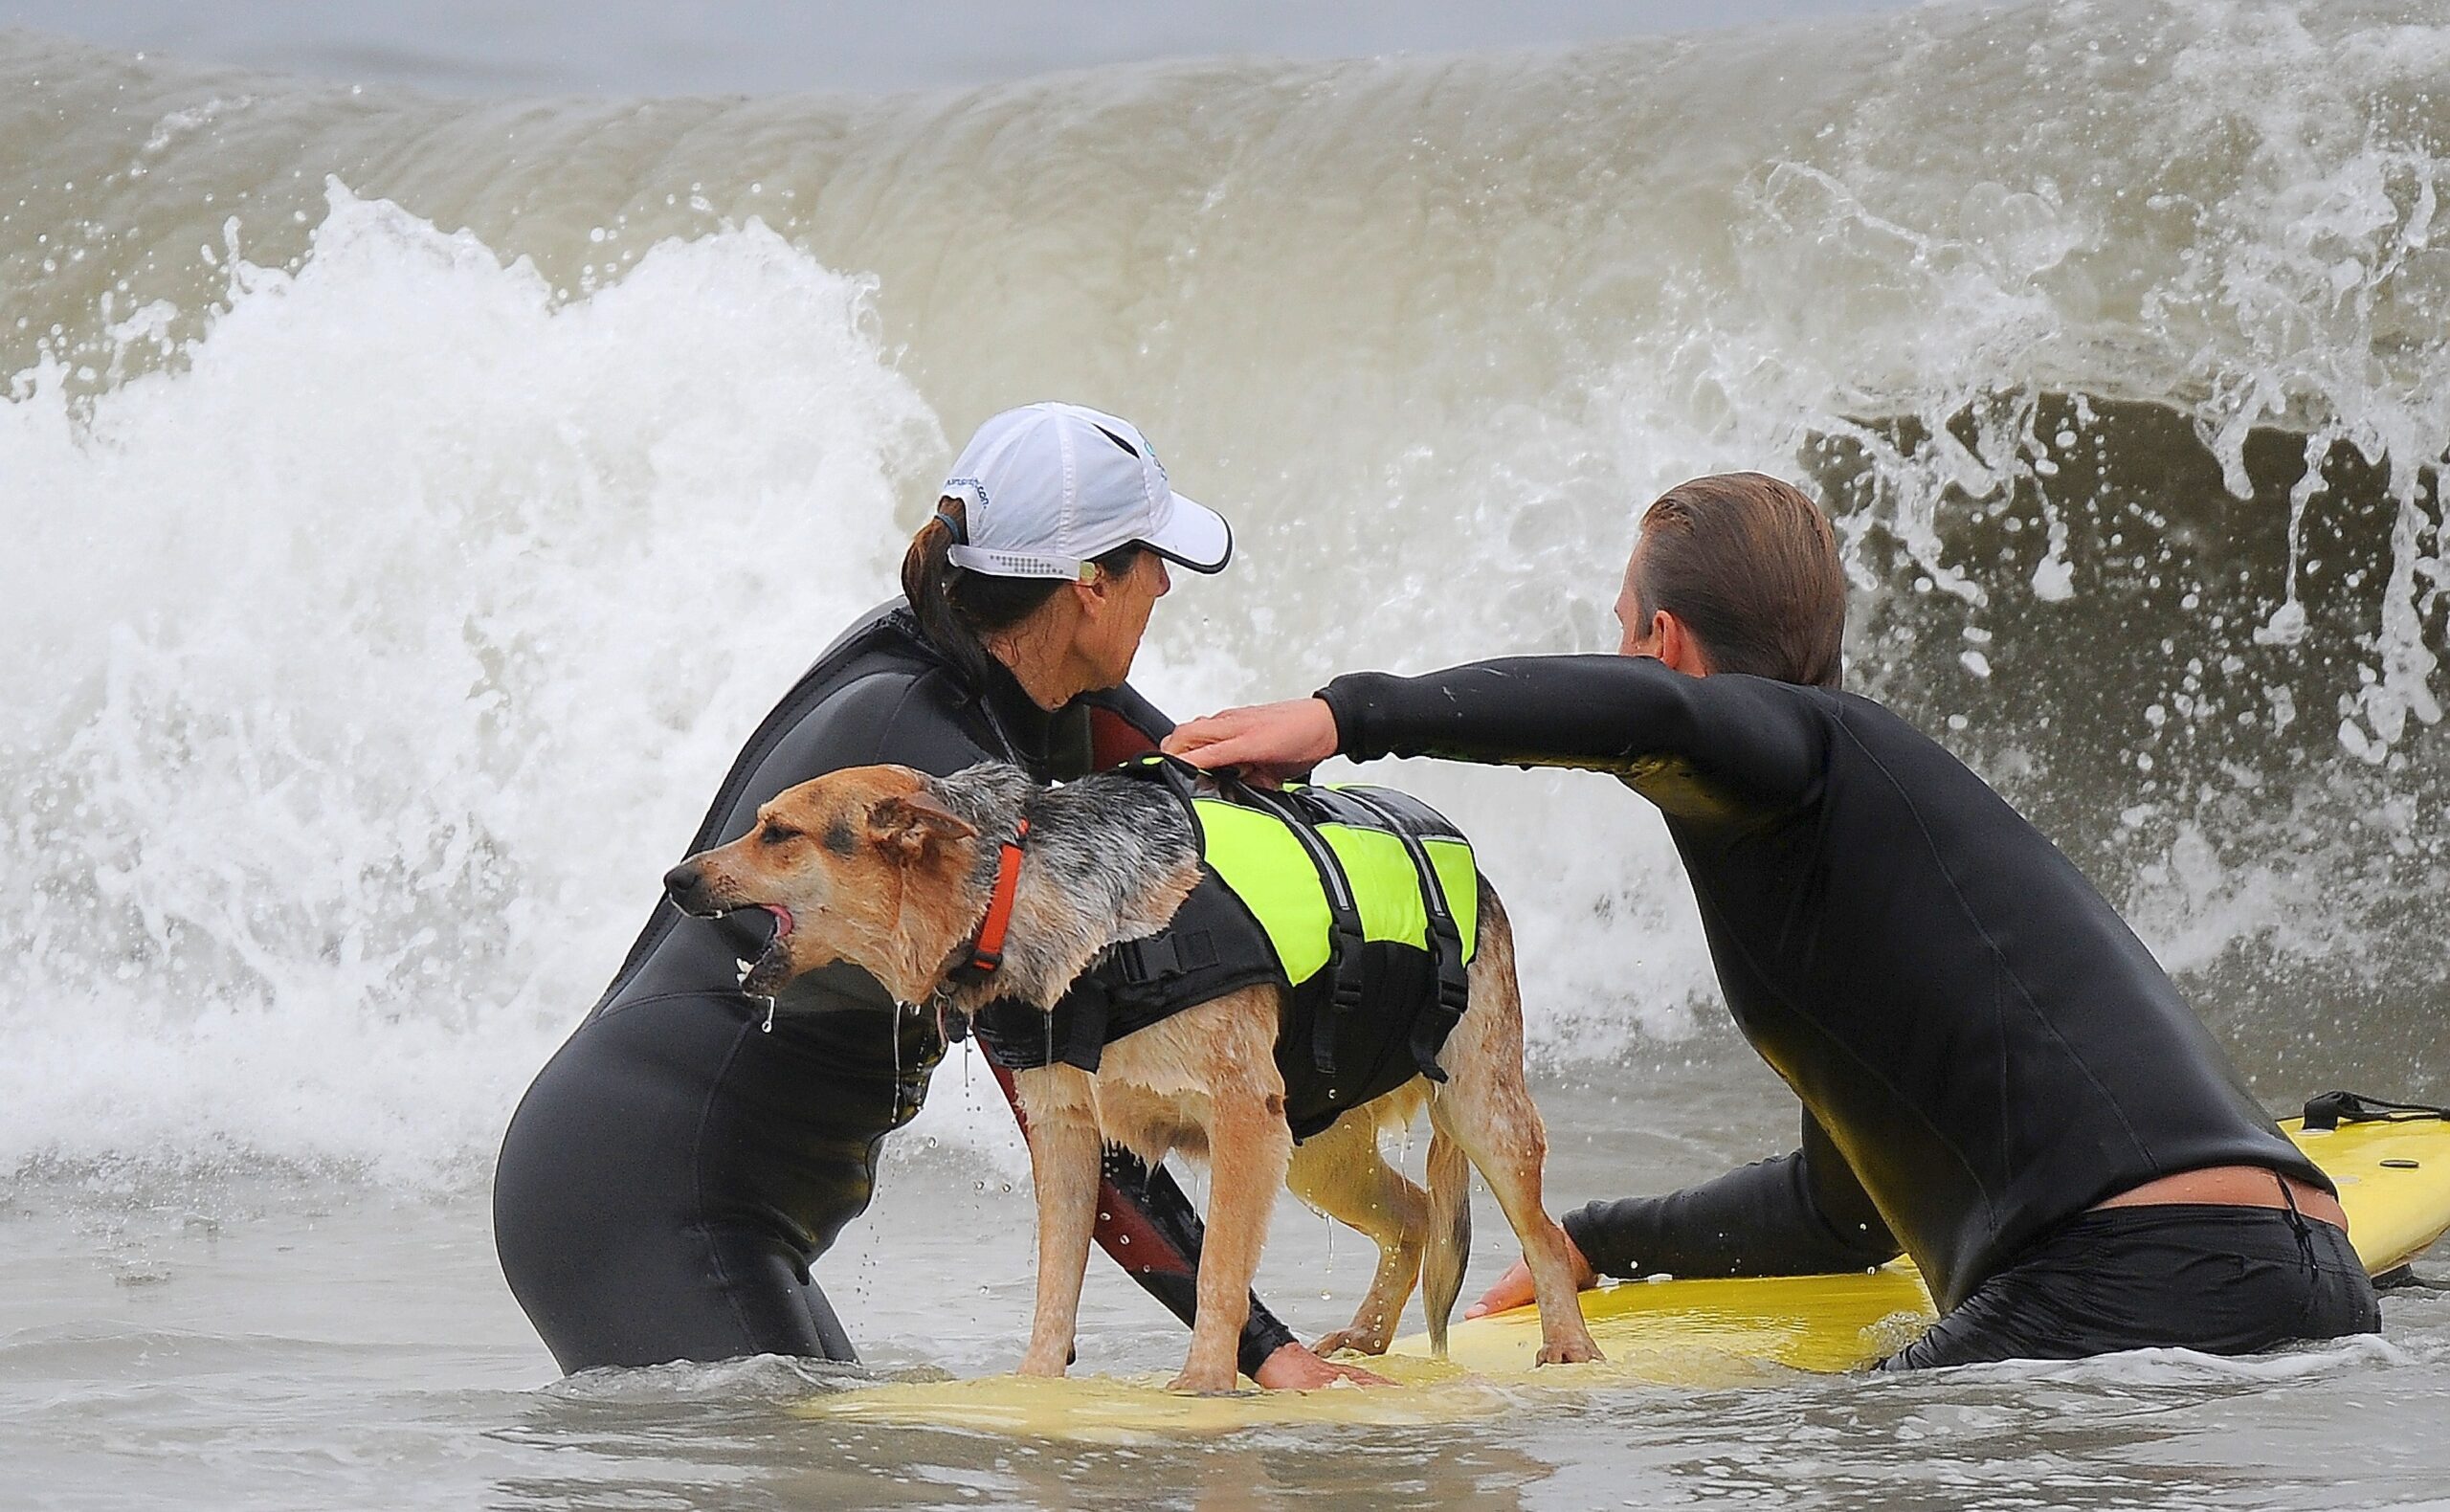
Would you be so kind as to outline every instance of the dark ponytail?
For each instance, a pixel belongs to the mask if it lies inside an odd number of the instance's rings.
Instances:
[[[966,500],[953,495],[939,500],[936,514],[915,534],[904,555],[901,575],[902,590],[926,639],[952,661],[972,688],[989,686],[998,663],[984,644],[984,637],[1018,626],[1053,597],[1063,579],[998,576],[966,569],[950,562],[947,549],[956,543],[955,526],[967,531]],[[1141,547],[1128,544],[1093,560],[1103,573],[1128,572]]]

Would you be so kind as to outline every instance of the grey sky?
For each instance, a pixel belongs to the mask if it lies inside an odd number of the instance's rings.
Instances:
[[[1054,70],[1157,57],[1258,53],[1312,57],[1551,44],[1898,8],[1906,0],[1377,0],[1355,4],[1280,0],[1200,5],[1182,0],[914,0],[894,4],[802,3],[783,0],[568,0],[557,6],[504,4],[497,0],[0,0],[0,26],[23,26],[119,47],[354,81],[409,83],[448,92],[762,93],[812,89],[875,90],[983,83]]]

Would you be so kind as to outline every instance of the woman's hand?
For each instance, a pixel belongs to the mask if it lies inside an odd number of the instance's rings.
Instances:
[[[1344,1381],[1362,1387],[1392,1385],[1388,1379],[1361,1367],[1328,1362],[1299,1342],[1283,1345],[1264,1360],[1253,1379],[1266,1390],[1318,1390]]]
[[[1323,700],[1313,698],[1227,710],[1176,727],[1161,748],[1204,769],[1234,766],[1253,780],[1277,781],[1301,777],[1338,750],[1339,735],[1332,711]]]
[[[1519,1259],[1464,1313],[1467,1320],[1526,1305],[1536,1300],[1532,1279],[1526,1263]],[[1576,1290],[1589,1290],[1596,1284],[1596,1273],[1569,1235],[1565,1242]]]

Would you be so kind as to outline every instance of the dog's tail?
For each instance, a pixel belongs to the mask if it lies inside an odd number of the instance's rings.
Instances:
[[[1426,1177],[1428,1230],[1422,1266],[1423,1300],[1433,1352],[1438,1358],[1446,1357],[1449,1318],[1459,1293],[1471,1248],[1470,1165],[1462,1145],[1434,1125],[1427,1155]]]

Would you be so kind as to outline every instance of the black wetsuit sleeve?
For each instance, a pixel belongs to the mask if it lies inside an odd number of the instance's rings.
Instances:
[[[1860,1182],[1815,1120],[1805,1115],[1802,1147],[1793,1154],[1757,1163],[1669,1195],[1592,1203],[1565,1216],[1563,1227],[1597,1273],[1629,1278],[1663,1274],[1688,1279],[1830,1274],[1869,1269],[1896,1257],[1902,1251]]]
[[[1809,799],[1825,766],[1827,728],[1805,689],[1745,676],[1689,677],[1649,658],[1615,655],[1504,657],[1410,678],[1366,672],[1338,678],[1319,694],[1336,716],[1341,752],[1358,761],[1384,756],[1430,756],[1484,763],[1578,767],[1630,778],[1663,808],[1784,810]]]

